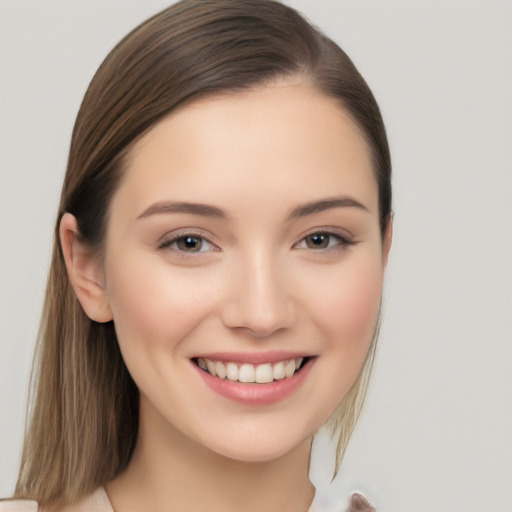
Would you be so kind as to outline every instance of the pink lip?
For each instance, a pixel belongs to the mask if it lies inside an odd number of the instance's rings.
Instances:
[[[310,358],[304,366],[297,372],[292,377],[263,384],[234,382],[227,379],[222,379],[213,376],[200,368],[194,363],[192,363],[197,372],[210,389],[219,394],[229,399],[248,405],[266,405],[278,402],[286,398],[299,388],[306,378],[317,358]],[[237,358],[228,358],[225,360],[244,362]],[[214,355],[212,353],[208,358],[212,357],[212,360],[220,361],[222,359],[213,359]],[[294,357],[285,357],[284,359],[291,359]],[[279,357],[276,361],[284,360]],[[264,362],[270,362],[266,358]]]
[[[281,351],[268,351],[266,352],[245,353],[231,352],[218,352],[206,354],[202,354],[194,357],[195,358],[201,357],[213,361],[218,361],[226,363],[230,362],[247,363],[255,365],[267,363],[274,363],[294,359],[301,357],[307,357],[311,355],[297,352]]]

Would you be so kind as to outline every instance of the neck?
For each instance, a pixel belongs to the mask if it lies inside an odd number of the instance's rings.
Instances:
[[[306,440],[291,451],[275,459],[261,462],[247,462],[230,459],[218,454],[194,441],[164,421],[148,421],[141,417],[138,439],[134,453],[126,471],[105,486],[115,511],[132,512],[155,510],[170,512],[186,510],[190,512],[209,510],[228,512],[260,512],[264,510],[288,512],[307,511],[315,492],[308,475],[311,439]]]

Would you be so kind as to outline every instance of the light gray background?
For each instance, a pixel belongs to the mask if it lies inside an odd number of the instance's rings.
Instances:
[[[395,236],[387,279],[384,327],[367,404],[340,473],[330,489],[343,500],[352,488],[367,491],[380,512],[512,511],[512,334],[510,324],[512,305],[511,123],[511,38],[512,2],[508,0],[384,0],[288,0],[346,49],[370,84],[380,104],[387,124],[394,162]],[[163,0],[0,0],[0,496],[9,495],[13,490],[22,435],[27,382],[48,263],[53,224],[73,121],[87,84],[106,53],[133,26],[170,3]],[[324,442],[318,444],[312,467],[313,479],[321,489],[329,486],[329,446]]]

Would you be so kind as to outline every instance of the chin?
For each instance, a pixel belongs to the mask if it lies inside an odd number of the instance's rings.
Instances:
[[[242,447],[238,449],[231,447],[228,449],[218,453],[219,455],[232,460],[245,463],[264,463],[279,459],[288,453],[294,449],[292,448],[272,447],[268,447],[264,449],[251,449],[247,447]]]
[[[201,443],[215,453],[230,460],[246,463],[265,463],[280,459],[288,455],[302,452],[309,453],[309,449],[312,441],[313,434],[305,436],[304,435],[290,436],[290,430],[283,430],[280,432],[274,432],[270,429],[266,432],[250,433],[243,433],[239,432],[238,435],[227,436],[221,439],[217,438],[214,443],[205,441]]]

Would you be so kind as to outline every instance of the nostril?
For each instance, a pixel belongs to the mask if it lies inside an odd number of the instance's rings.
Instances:
[[[296,317],[295,307],[291,299],[282,287],[278,286],[277,280],[271,276],[261,276],[261,271],[246,272],[232,292],[222,304],[221,318],[225,326],[232,329],[244,330],[255,338],[265,338],[280,330],[288,328],[294,324]]]

